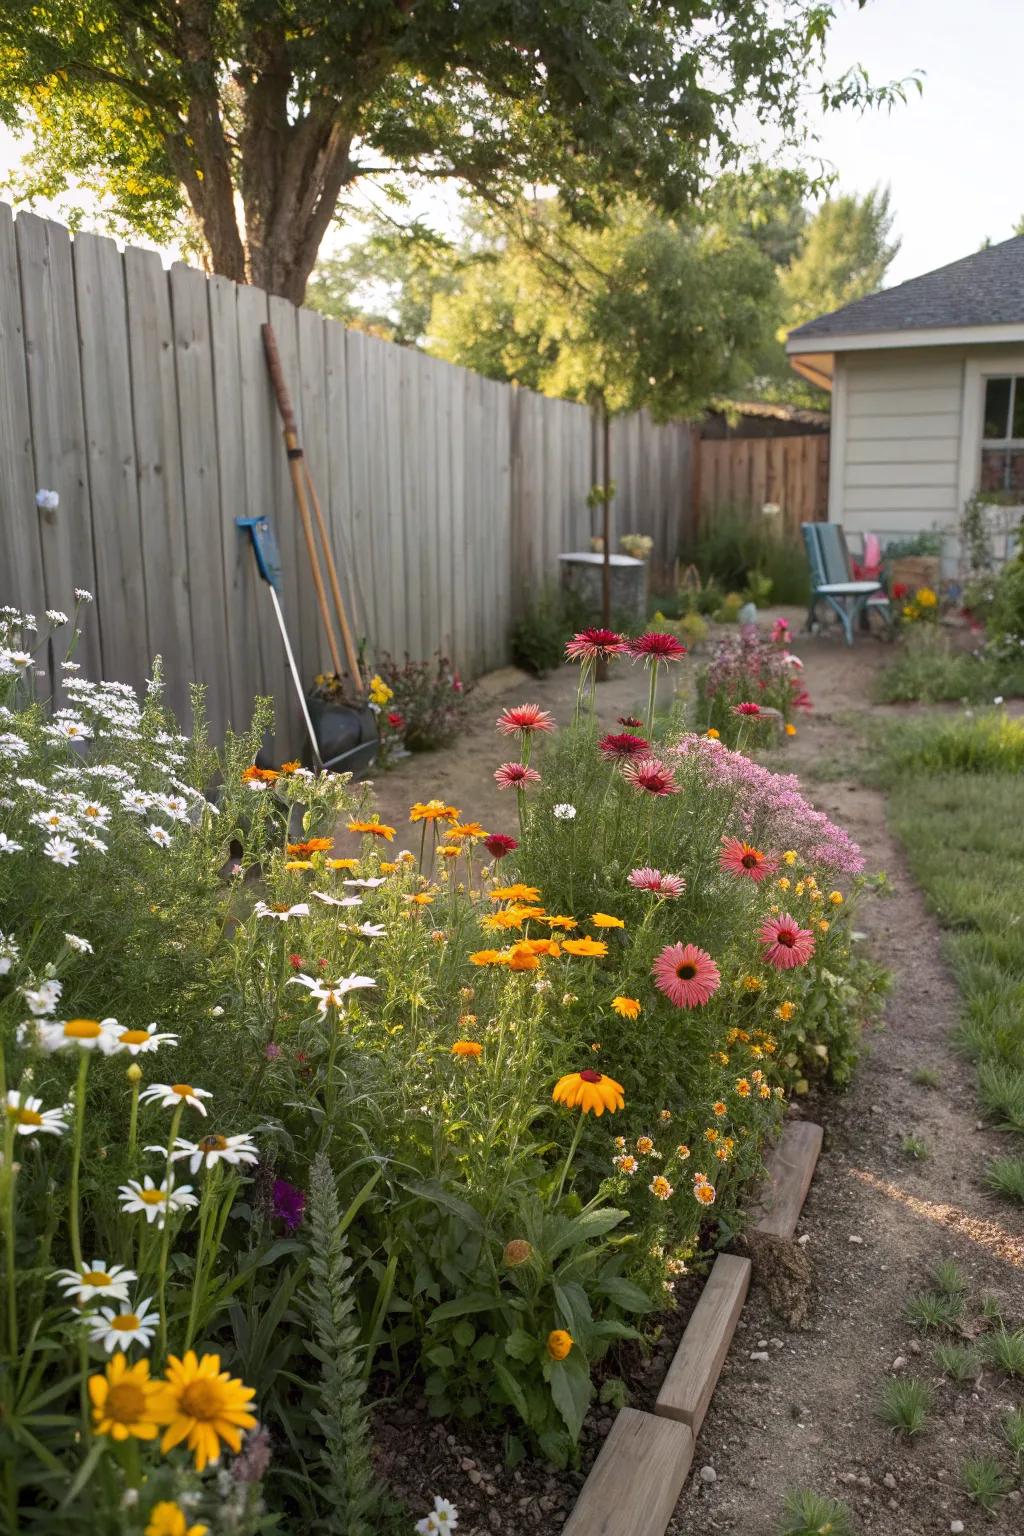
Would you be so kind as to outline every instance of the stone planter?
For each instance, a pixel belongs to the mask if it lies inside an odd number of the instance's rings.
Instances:
[[[610,560],[612,620],[630,628],[642,628],[646,625],[647,607],[647,562],[621,554],[611,554]],[[604,555],[585,551],[559,554],[562,586],[571,591],[580,599],[590,617],[595,621],[601,620]]]

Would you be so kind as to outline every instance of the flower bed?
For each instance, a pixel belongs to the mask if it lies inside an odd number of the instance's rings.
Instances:
[[[311,1522],[344,1533],[453,1529],[442,1491],[398,1512],[375,1481],[362,1390],[371,1369],[396,1392],[413,1382],[435,1417],[504,1429],[506,1454],[570,1461],[609,1350],[636,1339],[693,1257],[740,1223],[743,1192],[790,1089],[847,1072],[881,979],[851,944],[851,914],[862,882],[858,850],[783,779],[711,739],[688,735],[655,743],[639,721],[600,737],[584,696],[563,728],[533,705],[503,713],[498,730],[520,750],[494,774],[509,796],[508,826],[486,829],[460,808],[427,799],[409,810],[409,849],[352,784],[286,764],[277,772],[251,766],[267,719],[214,754],[199,727],[186,739],[162,710],[158,678],[141,704],[120,684],[90,684],[65,667],[59,709],[34,701],[31,681],[39,637],[8,611],[0,651],[0,754],[7,770],[0,814],[0,1016],[6,1120],[0,1198],[4,1235],[3,1432],[15,1447],[0,1490],[6,1512],[44,1511],[47,1531],[80,1530],[83,1508],[113,1531],[169,1536],[203,1527],[247,1533]],[[601,652],[623,665],[622,637],[598,633],[574,642],[585,685]],[[681,657],[641,637],[631,655],[653,669]]]
[[[707,666],[696,677],[696,725],[733,745],[752,745],[766,740],[765,727],[781,726],[787,735],[796,735],[796,713],[811,709],[811,702],[802,681],[802,662],[787,649],[791,636],[787,621],[778,618],[773,627],[770,642],[762,638],[755,625],[745,626],[739,634],[727,636],[717,647]]]

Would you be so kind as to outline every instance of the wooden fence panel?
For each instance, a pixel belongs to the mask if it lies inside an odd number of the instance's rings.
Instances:
[[[701,440],[697,445],[699,488],[699,515],[705,519],[723,511],[758,513],[766,503],[781,506],[781,527],[786,536],[797,537],[800,523],[826,518],[829,434],[804,434],[785,438],[733,439]]]
[[[33,460],[25,345],[14,228],[9,208],[0,204],[0,431],[0,526],[0,568],[8,574],[9,598],[24,611],[33,612],[39,617],[49,602],[45,587],[39,529],[41,513],[36,508],[35,493],[38,488]],[[49,606],[61,606],[70,612],[73,594],[69,591],[55,596]],[[50,479],[40,483],[48,489],[54,488]]]

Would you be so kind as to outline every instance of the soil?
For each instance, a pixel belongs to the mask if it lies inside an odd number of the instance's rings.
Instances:
[[[937,1262],[955,1258],[969,1282],[966,1334],[981,1331],[981,1298],[992,1298],[1010,1328],[1024,1323],[1024,1234],[1017,1211],[987,1193],[982,1176],[987,1159],[1011,1144],[979,1120],[971,1069],[948,1039],[960,1006],[955,984],[942,959],[939,931],[886,824],[884,796],[853,777],[855,719],[868,711],[899,721],[901,711],[870,705],[871,674],[892,655],[885,644],[862,637],[851,651],[826,634],[796,639],[815,711],[786,750],[786,766],[804,777],[810,798],[861,842],[869,869],[888,871],[892,893],[866,905],[862,927],[894,978],[884,1023],[868,1040],[854,1082],[844,1094],[797,1101],[790,1112],[819,1119],[826,1129],[824,1148],[797,1233],[797,1247],[809,1262],[810,1294],[783,1311],[804,1321],[790,1328],[771,1307],[778,1285],[756,1279],[698,1443],[693,1471],[669,1529],[670,1536],[773,1536],[787,1489],[804,1487],[845,1500],[864,1536],[937,1536],[952,1529],[1002,1536],[1024,1531],[1024,1495],[1018,1486],[990,1516],[968,1500],[960,1472],[966,1456],[1002,1453],[997,1421],[1008,1408],[1024,1404],[1022,1386],[986,1369],[966,1387],[945,1384],[931,1358],[933,1338],[916,1333],[903,1316],[908,1296],[925,1287]],[[460,1507],[460,1536],[508,1531],[558,1533],[614,1414],[597,1407],[585,1429],[580,1471],[555,1472],[533,1462],[507,1469],[499,1438],[476,1438],[424,1420],[419,1405],[380,1407],[377,1429],[381,1471],[417,1515],[441,1492]],[[376,786],[383,816],[402,826],[411,800],[441,794],[493,830],[513,830],[514,807],[489,777],[502,756],[491,722],[502,705],[531,700],[564,718],[575,697],[576,673],[566,670],[540,682],[513,672],[492,674],[479,689],[478,724],[451,749],[402,763]],[[879,1390],[894,1375],[914,1375],[933,1386],[936,1406],[925,1433],[913,1441],[895,1437],[876,1415]],[[700,1287],[687,1281],[651,1355],[618,1362],[635,1406],[649,1408]],[[625,668],[599,689],[599,715],[611,727],[619,714],[643,714],[643,676]],[[902,1147],[908,1135],[922,1139],[928,1156],[915,1161]],[[922,1071],[936,1075],[938,1088],[915,1080]]]

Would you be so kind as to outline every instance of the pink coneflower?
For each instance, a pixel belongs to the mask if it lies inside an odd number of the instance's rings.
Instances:
[[[731,712],[734,716],[743,717],[758,717],[762,715],[764,711],[760,705],[755,702],[749,701],[745,701],[731,707]]]
[[[501,765],[494,773],[494,777],[500,789],[514,789],[521,790],[528,784],[540,782],[540,774],[534,769],[520,763],[507,762]]]
[[[494,833],[484,839],[483,845],[493,859],[498,860],[515,850],[519,845],[517,840],[506,834]]]
[[[758,936],[765,948],[764,957],[768,963],[780,970],[793,968],[806,964],[815,950],[815,936],[808,930],[801,928],[796,920],[786,912],[780,917],[768,919],[761,924]]]
[[[652,974],[656,985],[677,1007],[693,1007],[706,1004],[720,986],[720,973],[718,967],[707,952],[694,945],[678,943],[664,948],[653,963]]]
[[[504,708],[496,723],[497,731],[507,736],[537,732],[548,732],[554,730],[555,723],[551,713],[534,704],[524,704],[519,706]]]
[[[565,647],[566,659],[590,662],[600,659],[606,659],[627,649],[623,635],[609,629],[596,627],[583,630],[573,636]]]
[[[778,868],[778,859],[765,853],[748,843],[734,837],[723,837],[719,862],[722,869],[738,876],[747,876],[758,884]]]
[[[652,893],[667,899],[675,899],[683,894],[686,884],[684,877],[674,874],[663,874],[655,868],[645,866],[633,869],[627,877],[627,883],[636,889]]]
[[[636,788],[656,796],[667,796],[679,792],[680,787],[676,784],[672,771],[659,759],[654,756],[637,759],[628,759],[623,763],[621,771],[624,779]]]
[[[649,632],[629,640],[626,647],[630,655],[635,659],[652,659],[657,662],[679,660],[687,654],[687,647],[668,632]]]
[[[599,741],[598,746],[602,756],[609,760],[620,760],[645,756],[650,753],[651,745],[647,738],[627,732],[617,734],[611,733],[606,735]]]

